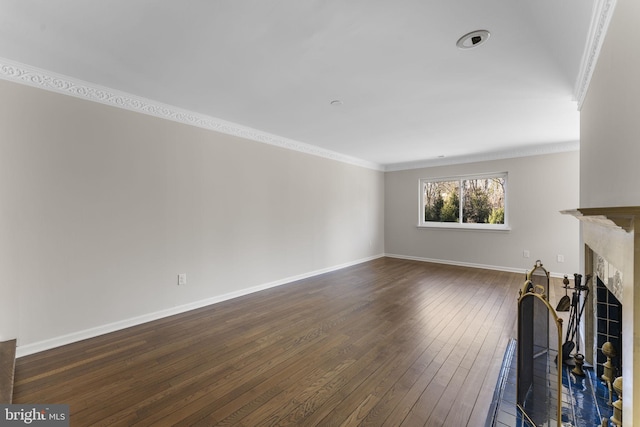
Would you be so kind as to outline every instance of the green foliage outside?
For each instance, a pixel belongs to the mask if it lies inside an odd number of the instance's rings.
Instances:
[[[464,220],[463,222],[470,223],[487,223],[492,209],[489,203],[489,197],[486,191],[482,191],[481,189],[474,188],[465,192],[465,200],[463,212]]]
[[[504,224],[504,190],[505,178],[487,178],[485,179],[469,179],[457,181],[440,181],[426,182],[423,187],[424,207],[424,222],[460,222],[460,210],[462,202],[462,223]]]
[[[457,193],[452,193],[443,206],[440,215],[440,222],[458,222],[459,216],[459,198]]]
[[[492,224],[504,224],[504,208],[494,208],[491,213],[489,217],[489,223]]]
[[[444,200],[441,194],[437,194],[432,206],[425,206],[425,221],[440,221],[440,217],[442,208],[444,204]]]
[[[426,222],[458,222],[459,216],[459,183],[456,181],[443,181],[441,182],[432,182],[426,183],[423,192],[425,205],[424,214]]]

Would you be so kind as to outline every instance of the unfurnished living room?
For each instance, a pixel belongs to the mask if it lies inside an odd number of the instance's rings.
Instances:
[[[634,285],[640,281],[640,138],[640,2],[635,0],[439,1],[197,0],[0,0],[0,425],[116,426],[177,425],[431,426],[640,425],[640,304]]]

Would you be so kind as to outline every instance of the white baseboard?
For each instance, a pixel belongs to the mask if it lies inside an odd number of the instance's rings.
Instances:
[[[532,269],[533,265],[529,268],[517,268],[502,266],[497,266],[449,260],[435,259],[403,255],[385,253],[385,257],[409,260],[442,264],[476,268],[508,272],[517,273],[522,273],[524,281],[524,275]],[[551,277],[564,278],[564,274],[549,272]]]
[[[264,290],[352,266],[383,257],[384,253],[377,255],[342,264],[281,279],[275,281],[204,299],[131,318],[87,329],[25,345],[18,345],[16,351],[16,357],[21,357],[102,335],[163,318],[203,307]]]

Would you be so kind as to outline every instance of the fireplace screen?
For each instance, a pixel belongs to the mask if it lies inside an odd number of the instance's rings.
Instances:
[[[561,426],[561,420],[562,360],[558,361],[558,351],[561,347],[562,331],[562,321],[548,302],[543,286],[535,285],[528,279],[518,302],[517,375],[517,406],[521,416],[527,421],[536,426]]]
[[[540,260],[536,260],[534,267],[526,274],[526,281],[531,282],[532,287],[536,287],[540,286],[544,288],[543,291],[544,295],[549,295],[550,274],[544,267],[542,262]]]

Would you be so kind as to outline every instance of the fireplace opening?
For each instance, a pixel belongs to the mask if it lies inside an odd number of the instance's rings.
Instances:
[[[621,375],[622,369],[622,305],[612,292],[611,293],[600,277],[597,277],[596,284],[596,305],[595,309],[596,333],[596,343],[597,347],[596,356],[596,371],[599,379],[604,372],[603,364],[608,360],[602,351],[602,347],[605,342],[611,342],[617,354],[612,359],[612,363],[615,369],[615,376]]]

